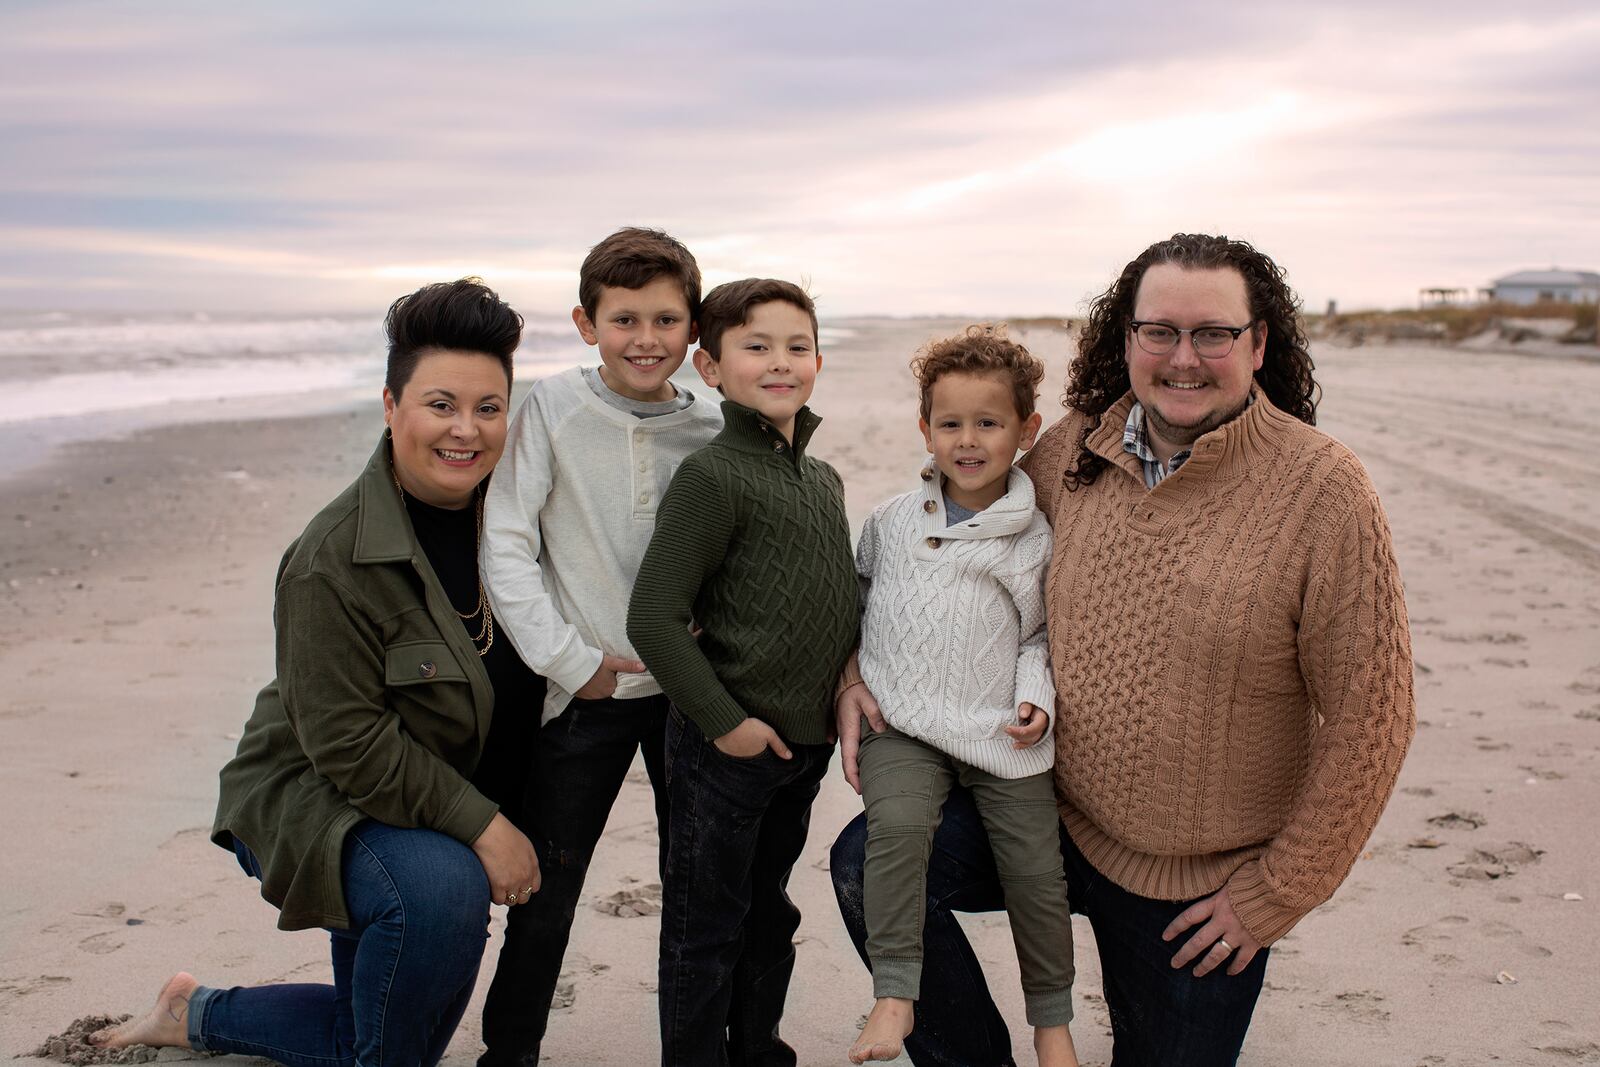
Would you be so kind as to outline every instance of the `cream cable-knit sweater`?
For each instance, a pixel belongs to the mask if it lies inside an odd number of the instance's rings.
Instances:
[[[1058,721],[1056,779],[1062,818],[1075,843],[1098,871],[1135,894],[1179,901],[1227,888],[1235,914],[1260,942],[1271,943],[1332,894],[1356,860],[1392,790],[1414,728],[1411,649],[1401,582],[1386,518],[1365,470],[1346,446],[1278,409],[1258,390],[1255,403],[1236,419],[1199,438],[1187,463],[1147,491],[1140,461],[1121,447],[1131,392],[1104,413],[1087,444],[1110,464],[1092,485],[1068,492],[1062,474],[1074,466],[1086,415],[1069,411],[1023,459],[1055,535],[1048,587],[1051,653],[1058,701],[1072,712]]]
[[[1054,721],[1055,700],[1047,654],[1043,584],[1051,546],[1050,526],[1034,504],[1034,488],[1026,473],[1012,468],[1004,497],[967,521],[947,527],[940,477],[931,465],[923,470],[922,488],[881,503],[865,523],[856,554],[865,605],[859,654],[861,675],[890,725],[960,760],[1002,778],[1015,779],[1049,770],[1056,752],[1048,732],[1038,744],[1019,751],[1002,728],[1017,724],[1018,705],[1026,700],[1046,711]]]

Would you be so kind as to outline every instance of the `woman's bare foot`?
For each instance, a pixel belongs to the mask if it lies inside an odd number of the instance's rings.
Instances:
[[[1039,1067],[1078,1067],[1079,1062],[1069,1030],[1066,1025],[1035,1028],[1034,1043]]]
[[[852,1063],[861,1064],[870,1061],[887,1061],[896,1059],[901,1055],[904,1038],[912,1032],[914,1018],[914,1002],[904,998],[882,997],[877,999],[857,1040],[851,1047],[848,1054]]]
[[[162,989],[153,1008],[144,1016],[131,1019],[116,1027],[100,1031],[90,1036],[89,1043],[103,1048],[120,1049],[133,1045],[189,1047],[187,1027],[190,998],[200,984],[191,974],[180,972],[169,980]]]

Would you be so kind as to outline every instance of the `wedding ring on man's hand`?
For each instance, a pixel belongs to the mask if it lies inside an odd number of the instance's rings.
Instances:
[[[1216,944],[1222,947],[1225,953],[1231,954],[1234,950],[1232,946],[1223,938],[1218,937]]]
[[[531,886],[524,889],[521,894],[524,898],[530,898],[535,889]]]

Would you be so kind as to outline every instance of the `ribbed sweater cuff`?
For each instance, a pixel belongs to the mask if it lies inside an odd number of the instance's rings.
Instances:
[[[1050,715],[1053,723],[1055,707],[1055,691],[1048,679],[1035,680],[1025,679],[1020,681],[1014,696],[1018,706],[1025,702],[1035,705]]]
[[[1254,859],[1241,866],[1230,878],[1226,885],[1230,902],[1235,913],[1250,934],[1263,945],[1270,945],[1285,935],[1303,916],[1306,912],[1290,909],[1280,903],[1276,894],[1266,882],[1261,862]]]
[[[711,697],[703,702],[677,704],[681,711],[698,725],[708,740],[715,740],[739,726],[748,716],[728,694],[722,693]]]

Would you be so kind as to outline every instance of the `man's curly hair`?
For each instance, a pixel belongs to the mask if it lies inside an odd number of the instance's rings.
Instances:
[[[921,418],[925,421],[931,417],[932,391],[937,379],[953,373],[1001,375],[1009,380],[1018,415],[1025,420],[1035,411],[1038,387],[1046,373],[1043,363],[1019,343],[1009,339],[1005,324],[981,323],[968,326],[962,333],[927,343],[911,362],[911,370],[919,385]]]
[[[1108,290],[1092,301],[1063,397],[1065,405],[1091,416],[1080,437],[1075,465],[1066,471],[1063,482],[1069,491],[1092,484],[1108,462],[1088,449],[1087,440],[1099,425],[1101,416],[1132,387],[1124,355],[1138,290],[1146,270],[1158,264],[1172,264],[1188,270],[1235,269],[1244,277],[1253,322],[1266,325],[1267,335],[1263,364],[1253,378],[1275,406],[1313,426],[1320,390],[1313,377],[1313,364],[1299,314],[1300,302],[1285,280],[1284,273],[1271,259],[1244,241],[1203,234],[1178,234],[1150,246],[1126,266]]]

